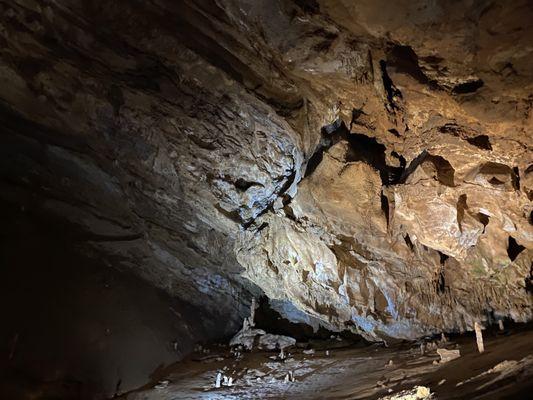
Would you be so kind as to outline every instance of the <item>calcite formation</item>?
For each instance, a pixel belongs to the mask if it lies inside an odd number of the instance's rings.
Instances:
[[[2,124],[0,155],[1,199],[79,238],[80,249],[117,267],[127,268],[171,294],[199,306],[226,323],[228,333],[235,331],[247,313],[251,296],[266,295],[286,318],[337,331],[349,329],[370,339],[413,338],[437,332],[471,330],[475,322],[528,321],[532,316],[533,184],[533,24],[533,9],[530,0],[449,2],[362,0],[288,0],[80,1],[0,0],[0,117]]]

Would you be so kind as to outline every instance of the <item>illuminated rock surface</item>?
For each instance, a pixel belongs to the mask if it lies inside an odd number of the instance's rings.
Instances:
[[[529,0],[484,2],[368,1],[214,1],[20,1],[0,2],[0,119],[3,127],[0,142],[1,199],[55,225],[68,226],[83,243],[84,252],[131,271],[168,293],[218,315],[224,322],[225,334],[235,333],[247,311],[251,297],[266,294],[287,318],[336,331],[349,329],[370,339],[413,338],[442,331],[472,330],[475,319],[489,324],[502,317],[522,322],[532,319],[533,179],[532,127],[533,123],[533,11]]]

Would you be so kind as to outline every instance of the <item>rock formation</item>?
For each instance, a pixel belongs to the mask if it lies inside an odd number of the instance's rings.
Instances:
[[[533,181],[533,24],[533,9],[530,1],[479,0],[464,2],[312,0],[257,0],[51,1],[0,1],[0,123],[0,199],[49,224],[51,229],[68,229],[85,253],[130,270],[174,296],[210,311],[226,322],[226,333],[235,332],[247,313],[252,296],[267,295],[286,318],[337,331],[349,329],[370,339],[413,338],[436,332],[472,330],[475,321],[490,323],[502,318],[523,321],[532,319]]]

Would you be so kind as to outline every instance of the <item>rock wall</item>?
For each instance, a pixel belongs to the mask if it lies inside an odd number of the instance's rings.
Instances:
[[[373,340],[385,337],[413,338],[433,332],[472,329],[473,321],[505,318],[523,322],[532,318],[531,282],[533,237],[532,66],[533,11],[529,1],[428,2],[259,0],[141,1],[0,1],[0,40],[1,198],[57,226],[65,224],[90,252],[112,264],[124,266],[172,295],[222,315],[228,334],[239,324],[252,294],[267,294],[291,320],[319,323],[333,330],[351,329]]]
[[[143,386],[158,378],[160,372],[192,351],[197,342],[219,337],[225,328],[212,317],[197,318],[202,311],[177,300],[128,272],[105,266],[100,261],[80,256],[76,249],[78,244],[67,236],[54,234],[43,226],[36,225],[20,212],[1,203],[2,225],[0,229],[0,311],[3,319],[0,334],[0,394],[3,399],[22,399],[45,398],[89,400],[106,399]]]

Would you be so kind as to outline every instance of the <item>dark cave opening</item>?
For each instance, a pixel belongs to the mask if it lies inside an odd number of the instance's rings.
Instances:
[[[465,194],[461,194],[457,202],[457,219],[460,231],[462,232],[463,230],[462,224],[464,219],[465,210],[469,209],[468,208],[467,201],[467,195]]]
[[[454,86],[452,90],[452,93],[457,94],[467,94],[476,92],[477,90],[481,88],[484,84],[483,80],[479,79],[475,79],[477,80],[472,80],[461,83]]]
[[[489,179],[489,183],[490,183],[497,186],[502,185],[506,184],[504,183],[506,182],[502,181],[496,177],[492,177]]]
[[[292,322],[285,318],[270,305],[267,297],[263,296],[259,300],[258,307],[255,312],[255,327],[259,329],[263,329],[273,334],[284,335],[296,338],[300,342],[308,342],[314,340],[328,340],[334,332],[328,330],[320,326],[316,331],[311,325],[303,323],[298,323]],[[348,338],[353,342],[361,342],[361,337],[347,332],[337,333],[348,340]]]
[[[508,240],[507,253],[511,261],[515,261],[518,256],[521,252],[525,250],[525,247],[521,245],[511,236],[509,236]]]
[[[390,211],[389,206],[389,202],[387,196],[383,194],[383,190],[380,195],[381,203],[381,208],[385,216],[385,217],[387,224],[387,228],[389,225]]]
[[[469,137],[465,140],[469,143],[479,148],[487,150],[492,150],[492,145],[491,145],[489,137],[486,135],[480,135],[473,137]]]
[[[519,178],[518,171],[515,166],[514,169],[505,164],[494,162],[487,162],[482,165],[479,171],[479,174],[487,179],[488,182],[495,186],[499,186],[505,189],[514,190],[519,190],[520,182]]]
[[[393,45],[387,53],[387,64],[395,68],[399,72],[407,74],[411,76],[419,82],[423,84],[430,84],[430,80],[428,78],[423,72],[419,65],[418,56],[410,46],[400,45]],[[432,84],[433,88],[437,85]]]
[[[234,184],[237,189],[241,191],[245,191],[249,189],[250,187],[255,186],[260,186],[260,184],[256,182],[254,182],[248,181],[242,178],[238,178],[235,182]]]
[[[470,144],[484,150],[491,151],[493,150],[490,140],[489,136],[484,134],[479,135],[476,131],[470,130],[463,126],[459,125],[456,123],[448,123],[439,127],[438,131],[442,133],[451,134],[457,137],[459,137],[466,141]]]
[[[380,60],[379,65],[380,66],[383,85],[387,96],[388,105],[392,111],[398,108],[397,103],[398,99],[401,99],[402,97],[401,91],[395,86],[387,71],[387,62],[384,60]]]
[[[520,190],[520,176],[518,167],[513,167],[512,170],[513,172],[511,176],[512,176],[512,180],[513,186],[515,190]]]
[[[404,237],[404,241],[411,251],[414,251],[414,244],[412,242],[408,233],[407,233],[402,237]]]
[[[350,151],[347,156],[347,161],[362,161],[372,166],[379,172],[383,185],[392,185],[398,182],[404,170],[402,166],[398,167],[394,167],[387,164],[385,150],[386,152],[386,147],[377,141],[377,139],[358,133],[350,133],[347,138],[350,145]]]
[[[440,271],[438,274],[437,280],[436,283],[436,290],[438,294],[442,294],[445,292],[446,286],[445,280],[444,271]]]
[[[490,221],[490,217],[484,213],[478,212],[475,217],[476,217],[477,220],[483,224],[483,233],[485,233],[486,228]]]
[[[304,175],[306,177],[311,175],[322,161],[323,157],[323,154],[325,150],[325,147],[321,146],[313,153],[313,154],[309,159],[307,163],[306,169]]]

